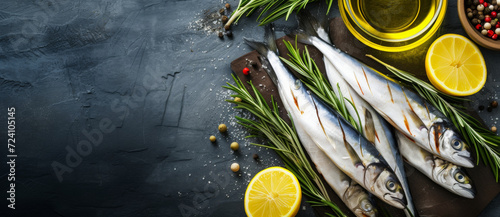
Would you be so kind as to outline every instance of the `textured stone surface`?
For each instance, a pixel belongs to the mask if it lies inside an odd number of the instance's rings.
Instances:
[[[16,107],[17,170],[16,175],[16,211],[6,210],[7,201],[2,203],[2,216],[244,216],[243,199],[245,187],[253,175],[264,168],[282,164],[272,151],[249,145],[257,140],[243,139],[249,133],[235,123],[234,115],[248,117],[248,114],[235,110],[225,101],[231,93],[220,87],[231,81],[230,62],[250,51],[243,42],[242,37],[261,38],[264,30],[254,22],[256,16],[241,20],[239,25],[233,27],[234,38],[221,40],[215,35],[221,26],[215,15],[226,1],[212,0],[202,1],[109,1],[52,1],[5,0],[0,7],[0,110],[5,113],[0,114],[0,141],[6,141],[7,107]],[[485,105],[495,94],[498,53],[483,50],[490,72],[486,89],[475,103]],[[278,37],[284,36],[283,31],[296,25],[294,20],[279,20],[277,24]],[[463,33],[455,18],[448,18],[447,31]],[[7,189],[6,164],[2,162],[0,185],[4,193]],[[496,109],[493,113],[480,113],[488,124],[493,124],[498,113]],[[58,163],[67,167],[69,171],[57,176],[52,167]],[[312,208],[306,204],[297,216],[313,216]],[[237,161],[242,168],[240,173],[231,173],[228,165]],[[216,129],[219,122],[228,125],[228,133],[222,136]],[[228,148],[232,141],[240,143],[240,151],[235,153]],[[218,140],[214,145],[207,139],[214,134]],[[256,162],[251,157],[257,152],[261,160]],[[233,9],[237,4],[237,0],[228,0]],[[338,16],[338,10],[334,8],[331,17]],[[80,153],[76,159],[73,152]],[[455,10],[451,4],[449,11]]]

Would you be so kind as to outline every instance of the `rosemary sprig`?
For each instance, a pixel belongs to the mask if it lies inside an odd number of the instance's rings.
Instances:
[[[361,122],[358,112],[351,101],[343,96],[338,85],[337,85],[339,96],[334,93],[331,85],[325,76],[320,71],[313,59],[312,60],[306,45],[302,55],[300,54],[300,50],[297,46],[297,40],[294,47],[289,41],[283,40],[289,52],[290,61],[280,56],[282,61],[286,63],[288,66],[296,71],[304,77],[302,80],[309,90],[322,99],[326,103],[338,112],[358,130],[362,135],[363,130],[360,124]],[[357,120],[349,114],[345,101],[349,102],[356,112],[357,116]]]
[[[230,26],[234,21],[236,24],[243,15],[250,16],[256,9],[263,8],[259,15],[257,19],[260,24],[258,25],[266,25],[284,16],[285,16],[286,21],[293,11],[298,11],[306,7],[308,3],[316,1],[317,0],[240,0],[237,8],[232,14],[225,26]],[[327,13],[330,9],[334,0],[326,0],[328,6]],[[261,19],[260,19],[263,15],[267,15]]]
[[[480,157],[486,165],[490,166],[497,182],[499,181],[500,158],[500,147],[498,146],[500,143],[500,137],[483,127],[481,123],[477,120],[464,112],[464,107],[452,102],[462,101],[467,99],[451,96],[443,93],[430,84],[413,76],[409,73],[398,69],[368,54],[367,56],[377,61],[383,65],[392,73],[402,81],[412,87],[425,99],[438,109],[450,119],[458,130],[464,137],[467,143],[473,146],[475,149],[477,157],[477,164],[479,164]]]
[[[272,109],[267,103],[262,95],[250,81],[249,83],[255,96],[254,98],[240,80],[233,75],[233,79],[235,80],[236,86],[229,83],[224,87],[237,93],[230,96],[242,98],[242,102],[237,102],[233,100],[225,100],[238,105],[234,108],[248,110],[260,120],[252,120],[239,117],[236,117],[239,124],[259,134],[263,137],[269,140],[269,145],[251,144],[273,149],[278,154],[285,164],[286,168],[290,170],[298,179],[304,194],[310,197],[314,201],[307,201],[314,206],[326,206],[330,207],[335,215],[340,216],[346,216],[335,203],[330,200],[325,185],[320,178],[311,165],[303,148],[297,136],[293,123],[291,128],[279,115],[277,105],[272,99]],[[258,135],[254,134],[247,137],[255,137]]]

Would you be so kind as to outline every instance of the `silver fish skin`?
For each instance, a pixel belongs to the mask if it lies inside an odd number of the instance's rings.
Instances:
[[[335,93],[339,96],[339,90],[346,99],[345,100],[349,114],[357,120],[358,114],[360,123],[363,129],[363,133],[366,138],[375,145],[376,149],[380,152],[401,182],[408,204],[406,212],[407,216],[414,216],[415,210],[410,193],[409,187],[404,169],[404,165],[398,149],[396,141],[392,132],[392,128],[365,100],[361,98],[343,78],[330,61],[323,55],[327,77],[332,86]],[[306,11],[297,14],[299,25],[311,25],[315,30],[319,37],[330,45],[331,43],[328,33],[316,18]],[[354,105],[354,107],[348,102],[348,98]]]
[[[368,141],[353,128],[337,113],[326,106],[318,98],[311,94],[304,88],[303,84],[290,73],[282,63],[276,53],[274,38],[269,36],[274,34],[270,33],[266,33],[267,39],[270,50],[260,43],[246,39],[247,44],[256,49],[262,56],[266,65],[269,64],[268,71],[269,76],[275,83],[279,90],[281,98],[293,103],[292,110],[296,109],[300,115],[294,120],[297,125],[301,125],[306,132],[314,142],[334,163],[341,170],[364,188],[387,203],[403,210],[407,204],[404,192],[398,179],[387,163],[373,145]],[[266,32],[273,32],[270,30],[266,29]]]
[[[396,135],[398,140],[400,151],[409,164],[424,174],[436,183],[449,191],[466,198],[472,199],[475,197],[476,191],[472,183],[472,181],[461,167],[440,158],[419,147],[405,135],[397,131]]]
[[[409,136],[421,147],[430,152],[458,165],[470,168],[475,167],[467,145],[455,131],[452,123],[439,111],[427,102],[417,94],[386,78],[371,68],[367,66],[345,53],[335,48],[315,35],[314,29],[298,30],[296,34],[298,40],[303,43],[312,45],[319,49],[330,61],[348,84],[386,120],[398,130]]]
[[[360,185],[353,181],[338,168],[321,149],[319,149],[309,135],[304,131],[302,126],[296,124],[295,128],[302,145],[315,165],[318,171],[324,178],[329,185],[350,210],[358,217],[373,217],[377,216],[377,210],[371,201],[367,192]],[[288,111],[297,111],[290,109],[291,103],[284,100],[282,100],[285,108]],[[298,114],[297,112],[288,113],[292,118],[293,121]]]

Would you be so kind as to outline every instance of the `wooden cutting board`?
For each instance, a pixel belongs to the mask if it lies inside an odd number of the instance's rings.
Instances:
[[[477,216],[500,191],[500,184],[496,183],[490,168],[481,163],[473,169],[466,170],[473,181],[477,191],[475,199],[464,198],[449,192],[433,182],[417,170],[406,164],[405,168],[414,204],[420,216],[448,216],[452,217],[459,216]],[[399,53],[386,53],[372,49],[361,43],[349,32],[340,18],[335,18],[330,21],[330,36],[333,43],[340,49],[357,58],[368,65],[386,74],[386,68],[364,55],[371,54],[399,68],[413,73],[421,79],[426,79],[424,65],[425,54],[430,43],[410,51]],[[288,117],[283,110],[282,104],[275,86],[267,74],[262,68],[256,51],[252,51],[231,62],[231,69],[245,84],[248,90],[250,87],[247,82],[250,81],[257,87],[269,104],[272,96],[278,102],[281,117],[289,121]],[[325,74],[324,64],[322,60],[322,54],[312,46],[308,46],[308,50],[323,74]],[[291,38],[286,36],[276,40],[281,57],[289,58],[287,50],[283,42],[285,40],[293,42]],[[405,216],[402,211],[387,205],[377,199],[378,206],[382,206],[388,210],[392,216]],[[354,216],[337,196],[329,189],[332,200],[347,214]],[[315,206],[316,213],[321,217],[328,209]],[[246,76],[241,73],[244,67],[250,68],[250,75]],[[253,67],[249,64],[250,60],[256,63]],[[303,51],[304,45],[298,44]]]

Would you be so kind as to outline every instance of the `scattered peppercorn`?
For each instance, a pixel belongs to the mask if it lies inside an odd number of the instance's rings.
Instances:
[[[495,133],[497,132],[497,127],[496,126],[492,126],[491,129],[492,132]]]
[[[231,163],[230,169],[234,172],[238,172],[240,168],[239,164],[237,163],[233,163],[232,165]]]
[[[244,75],[249,75],[250,69],[247,67],[245,67],[242,71]]]
[[[223,15],[221,19],[221,20],[223,24],[227,23],[228,19],[228,17],[224,15]]]
[[[234,100],[236,102],[240,102],[243,100],[241,98],[237,97],[235,97]]]
[[[209,139],[210,139],[211,142],[215,142],[216,141],[216,137],[212,135],[211,135]]]
[[[257,68],[257,63],[251,60],[248,60],[247,58],[247,65],[249,65],[255,68],[256,66]]]
[[[258,160],[259,159],[259,155],[255,154],[253,154],[253,158],[254,160]]]
[[[491,103],[491,107],[496,108],[498,107],[498,102],[496,101],[492,101]]]
[[[226,30],[226,36],[231,37],[229,38],[233,37],[233,35],[232,31],[228,30],[227,32]]]
[[[225,12],[225,9],[223,8],[219,10],[219,12],[222,16]]]
[[[232,142],[234,143],[231,143],[230,147],[233,151],[237,151],[239,148],[239,144],[236,142]]]
[[[477,108],[480,110],[484,110],[484,106],[482,105],[481,105]]]
[[[219,38],[222,39],[223,39],[224,35],[223,32],[219,32],[218,35]]]
[[[225,124],[221,124],[218,126],[218,130],[222,133],[225,133],[227,130],[227,126]]]
[[[228,3],[225,4],[226,9],[230,9],[230,4]]]

